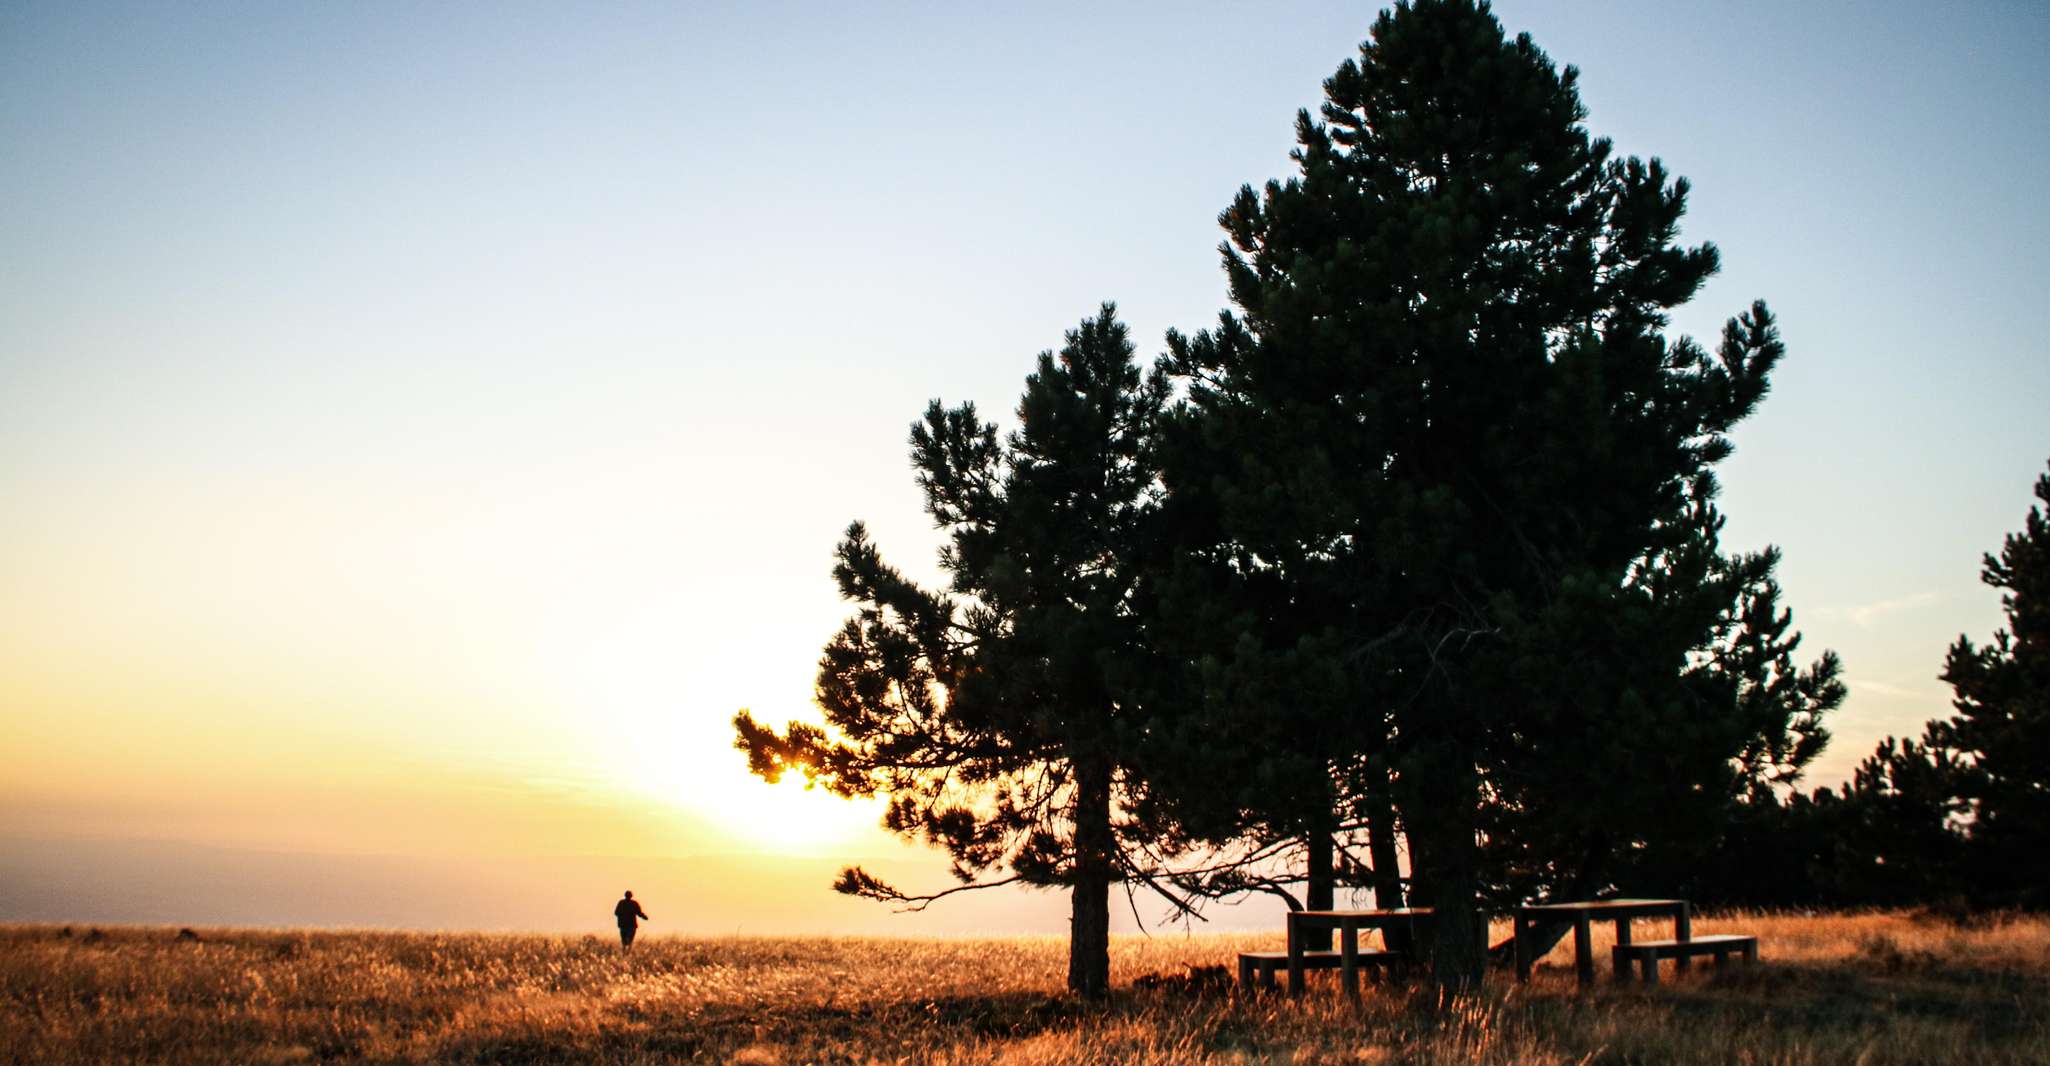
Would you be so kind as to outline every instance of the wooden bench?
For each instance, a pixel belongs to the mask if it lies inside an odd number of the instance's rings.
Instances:
[[[1278,987],[1277,975],[1288,968],[1288,953],[1284,951],[1272,952],[1242,952],[1238,954],[1239,983],[1242,988],[1253,988],[1256,977],[1261,985],[1270,989]],[[1409,960],[1400,952],[1363,949],[1356,954],[1357,964],[1363,968],[1398,966]],[[1342,969],[1342,952],[1334,951],[1307,951],[1302,954],[1303,969]]]
[[[1635,941],[1616,945],[1612,952],[1618,976],[1626,976],[1632,963],[1640,964],[1644,983],[1658,984],[1658,961],[1663,958],[1681,960],[1698,956],[1712,956],[1719,969],[1730,955],[1739,953],[1747,964],[1757,962],[1758,937],[1747,935],[1717,934],[1678,940]]]

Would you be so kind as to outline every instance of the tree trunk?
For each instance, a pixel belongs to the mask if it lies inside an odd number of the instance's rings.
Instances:
[[[1428,842],[1409,813],[1410,808],[1406,806],[1404,819],[1405,835],[1408,843],[1411,874],[1409,898],[1414,905],[1426,906],[1435,893],[1431,874],[1434,868]]]
[[[1335,903],[1334,848],[1330,813],[1327,806],[1320,817],[1314,811],[1305,840],[1307,858],[1305,910],[1331,910]],[[1317,928],[1306,933],[1304,943],[1307,950],[1332,950],[1332,933],[1330,928]]]
[[[1433,977],[1442,997],[1459,997],[1478,991],[1487,966],[1488,952],[1486,925],[1478,904],[1478,850],[1469,839],[1461,857],[1452,858],[1459,849],[1449,830],[1439,854],[1450,861],[1441,867],[1434,883],[1435,934],[1432,955]]]
[[[1114,845],[1110,821],[1111,767],[1100,759],[1075,762],[1076,790],[1073,813],[1074,833],[1074,855],[1068,988],[1085,997],[1098,997],[1108,993],[1108,953],[1109,891],[1114,871]]]
[[[1580,900],[1590,898],[1597,883],[1598,872],[1608,858],[1608,839],[1606,834],[1596,835],[1583,853],[1583,859],[1571,880],[1555,887],[1549,901]],[[1533,961],[1550,952],[1573,928],[1572,922],[1548,922],[1531,926],[1526,930],[1525,947]],[[1497,965],[1513,965],[1516,952],[1515,942],[1512,938],[1491,951],[1491,958]]]
[[[1369,839],[1369,854],[1372,865],[1371,876],[1376,907],[1384,909],[1404,907],[1404,896],[1387,770],[1384,764],[1376,759],[1369,761],[1364,799],[1364,813]],[[1411,950],[1411,937],[1408,928],[1392,926],[1384,929],[1383,936],[1388,949],[1405,952]]]
[[[1429,939],[1432,973],[1442,1003],[1478,992],[1488,959],[1487,926],[1478,904],[1480,857],[1477,836],[1479,781],[1473,762],[1455,743],[1442,742],[1431,751],[1415,753],[1404,765],[1402,816],[1411,844],[1412,902],[1434,908]]]
[[[1474,836],[1474,814],[1481,796],[1471,767],[1464,767],[1465,773],[1454,772],[1461,781],[1445,781],[1445,806],[1431,812],[1431,907],[1435,912],[1433,944],[1431,948],[1431,976],[1442,999],[1480,991],[1480,980],[1488,968],[1488,923],[1480,911],[1480,840]]]

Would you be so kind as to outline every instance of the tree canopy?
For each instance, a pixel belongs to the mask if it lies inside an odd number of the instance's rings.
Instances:
[[[1757,819],[1745,829],[1780,857],[1778,884],[1740,886],[1725,897],[1762,904],[1827,903],[1842,905],[1969,904],[1984,907],[2050,907],[2044,885],[2045,849],[2050,847],[2050,605],[2050,474],[2033,486],[2040,505],[2031,507],[2020,530],[2006,537],[2000,552],[1983,556],[1981,581],[1999,590],[2007,624],[1982,645],[1962,634],[1948,652],[1941,678],[1952,686],[1954,716],[1927,721],[1920,740],[1886,737],[1840,789],[1824,788]]]
[[[1765,825],[1828,738],[1822,719],[1845,695],[1832,653],[1805,665],[1775,577],[1778,550],[1726,551],[1715,472],[1785,352],[1772,313],[1759,301],[1729,320],[1713,349],[1668,331],[1668,317],[1718,269],[1715,247],[1680,243],[1688,182],[1588,133],[1577,78],[1473,0],[1399,2],[1328,81],[1318,114],[1298,113],[1294,176],[1242,189],[1220,217],[1230,308],[1199,334],[1172,333],[1152,375],[1143,373],[1109,304],[1038,361],[1007,437],[967,406],[932,405],[910,440],[927,511],[945,535],[946,590],[924,590],[887,565],[858,523],[841,543],[834,577],[857,610],[824,652],[817,689],[827,726],[734,723],[753,770],[768,778],[794,768],[844,794],[890,794],[889,827],[946,848],[964,886],[1012,881],[1071,890],[1071,987],[1102,991],[1110,884],[1219,893],[1293,884],[1256,868],[1300,847],[1309,906],[1328,905],[1337,879],[1372,882],[1380,902],[1434,906],[1433,971],[1446,991],[1471,989],[1486,965],[1484,905],[1676,883],[1747,826]],[[911,895],[852,868],[841,890],[918,905],[945,893]]]
[[[911,433],[911,454],[928,513],[948,538],[938,561],[951,580],[947,590],[924,590],[887,565],[858,522],[839,546],[834,574],[844,598],[860,606],[824,651],[816,693],[829,729],[793,721],[779,734],[741,712],[734,724],[753,771],[769,779],[794,769],[844,795],[889,795],[888,828],[945,848],[963,885],[1017,883],[1069,887],[1074,898],[1069,986],[1090,995],[1106,989],[1109,886],[1145,872],[1131,857],[1141,830],[1120,817],[1145,661],[1142,624],[1132,606],[1158,492],[1153,440],[1168,397],[1164,377],[1144,373],[1112,305],[1069,332],[1059,354],[1043,353],[1018,405],[1017,430],[1004,438],[969,405],[947,408],[936,400]],[[837,885],[843,892],[918,904],[936,897],[911,895],[851,868]]]
[[[1297,176],[1242,191],[1220,218],[1232,309],[1195,337],[1171,336],[1166,367],[1189,396],[1166,473],[1170,494],[1217,523],[1231,569],[1274,574],[1292,621],[1216,652],[1226,674],[1275,675],[1272,659],[1310,647],[1343,670],[1294,674],[1284,713],[1317,715],[1320,735],[1344,738],[1346,750],[1315,755],[1391,779],[1421,900],[1438,907],[1437,974],[1451,988],[1472,984],[1485,957],[1477,905],[1490,877],[1521,869],[1520,890],[1598,885],[1592,866],[1648,831],[1641,814],[1736,777],[1790,774],[1820,746],[1819,715],[1842,697],[1831,656],[1800,672],[1770,576],[1776,555],[1723,556],[1712,469],[1732,449],[1726,433],[1761,401],[1783,346],[1763,303],[1730,321],[1715,351],[1664,335],[1668,310],[1690,298],[1718,264],[1715,248],[1677,243],[1688,183],[1587,133],[1573,68],[1558,69],[1525,35],[1509,40],[1484,3],[1418,0],[1381,14],[1368,42],[1327,81],[1320,116],[1298,115]],[[1502,847],[1543,838],[1547,845],[1518,861]]]
[[[2001,591],[2007,625],[1982,646],[1961,635],[1949,652],[1941,679],[1953,686],[1955,717],[1931,726],[1936,739],[1965,758],[1959,792],[1969,806],[1975,872],[1981,893],[2003,903],[2050,904],[2043,876],[2050,853],[2050,516],[2050,473],[2036,481],[2033,493],[2043,506],[2031,506],[2020,531],[2007,536],[1999,554],[1983,557],[1982,581]]]

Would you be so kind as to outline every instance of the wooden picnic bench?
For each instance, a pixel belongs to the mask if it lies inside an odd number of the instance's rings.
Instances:
[[[1711,956],[1719,968],[1731,954],[1741,954],[1747,963],[1756,962],[1758,945],[1756,936],[1721,934],[1698,937],[1692,936],[1692,905],[1683,899],[1616,899],[1554,903],[1517,907],[1514,918],[1515,951],[1518,980],[1527,980],[1535,959],[1557,941],[1556,923],[1550,940],[1538,935],[1539,926],[1549,923],[1571,922],[1574,941],[1577,979],[1584,988],[1595,981],[1595,962],[1592,950],[1590,926],[1594,921],[1612,921],[1617,942],[1611,953],[1617,979],[1629,979],[1633,965],[1640,966],[1645,982],[1656,984],[1658,960],[1672,958],[1678,971],[1685,971],[1694,957]],[[1671,918],[1674,933],[1669,940],[1633,941],[1631,923],[1639,918]]]
[[[1616,941],[1612,954],[1617,978],[1628,979],[1632,966],[1640,966],[1646,983],[1658,983],[1657,962],[1670,957],[1683,972],[1694,957],[1711,957],[1719,969],[1734,954],[1753,964],[1758,956],[1757,937],[1723,933],[1695,938],[1691,935],[1692,905],[1686,900],[1626,898],[1537,904],[1516,908],[1513,918],[1513,942],[1491,949],[1512,948],[1518,980],[1527,980],[1537,958],[1558,942],[1562,924],[1572,927],[1577,979],[1583,987],[1595,983],[1595,963],[1590,926],[1597,920],[1614,924]],[[1362,949],[1360,932],[1401,928],[1410,931],[1409,946],[1422,942],[1416,933],[1427,930],[1436,917],[1430,908],[1291,911],[1286,920],[1287,951],[1243,952],[1238,955],[1238,980],[1242,989],[1275,988],[1280,971],[1288,970],[1290,995],[1302,993],[1308,970],[1339,969],[1347,998],[1358,998],[1360,969],[1398,971],[1419,960],[1408,951]],[[1670,940],[1633,941],[1631,923],[1640,918],[1670,918],[1674,935]],[[1308,947],[1311,932],[1333,929],[1339,933],[1338,950],[1313,950]]]
[[[1682,940],[1677,939],[1618,943],[1612,951],[1618,977],[1627,975],[1632,964],[1640,965],[1644,983],[1652,985],[1658,984],[1658,961],[1663,958],[1674,958],[1677,965],[1683,965],[1690,957],[1710,955],[1719,970],[1731,954],[1740,954],[1747,965],[1757,961],[1758,938],[1750,935],[1715,934]]]
[[[1398,927],[1414,930],[1432,920],[1433,912],[1428,908],[1394,908],[1390,909],[1291,911],[1286,919],[1286,952],[1246,952],[1239,955],[1239,976],[1242,987],[1252,989],[1257,978],[1263,987],[1272,987],[1281,968],[1288,969],[1290,995],[1300,994],[1306,988],[1305,973],[1312,969],[1339,969],[1346,996],[1358,998],[1360,969],[1401,969],[1413,960],[1407,953],[1389,950],[1361,949],[1360,932]],[[1339,932],[1339,948],[1334,951],[1308,949],[1307,942],[1310,932],[1328,929]]]
[[[1571,922],[1574,940],[1577,979],[1584,988],[1595,982],[1595,962],[1591,941],[1591,923],[1598,920],[1612,922],[1618,945],[1631,944],[1631,921],[1640,918],[1671,918],[1674,926],[1674,942],[1691,940],[1692,905],[1683,899],[1617,899],[1548,903],[1518,907],[1513,918],[1517,980],[1526,981],[1540,951],[1534,943],[1538,925],[1550,922]],[[1687,956],[1680,955],[1680,968],[1684,970]],[[1547,940],[1543,948],[1556,941]]]
[[[1285,951],[1272,952],[1242,952],[1238,954],[1239,982],[1242,988],[1260,987],[1270,989],[1278,989],[1278,974],[1288,969],[1290,955]],[[1410,960],[1401,952],[1368,949],[1355,951],[1355,965],[1362,968],[1379,969],[1399,967]],[[1302,969],[1343,969],[1344,953],[1338,950],[1315,951],[1305,950],[1301,956]]]

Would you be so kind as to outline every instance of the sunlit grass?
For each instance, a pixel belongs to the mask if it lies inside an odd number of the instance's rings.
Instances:
[[[417,1062],[1088,1063],[1805,1063],[2050,1062],[2050,920],[2028,917],[1961,925],[1903,914],[1816,916],[1731,914],[1697,919],[1696,930],[1759,933],[1765,960],[1757,969],[1698,970],[1653,990],[1606,981],[1590,994],[1575,990],[1567,948],[1554,953],[1527,987],[1496,975],[1484,996],[1446,1017],[1424,1009],[1402,992],[1371,985],[1361,1005],[1344,1003],[1325,974],[1304,1000],[1132,990],[1133,977],[1229,961],[1237,949],[1278,947],[1278,936],[1171,935],[1118,938],[1112,949],[1117,996],[1098,1008],[1062,996],[1066,943],[1056,938],[966,940],[646,938],[627,956],[609,938],[203,930],[196,944],[163,929],[111,929],[99,940],[49,927],[0,927],[0,1061],[39,1063]]]

